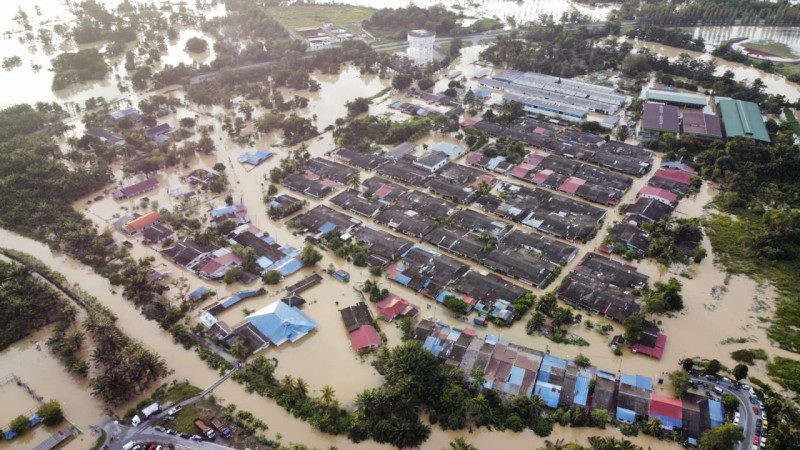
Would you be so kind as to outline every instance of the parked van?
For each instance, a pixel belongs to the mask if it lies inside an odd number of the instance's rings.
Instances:
[[[723,390],[718,386],[714,386],[713,389],[717,394],[721,395],[723,394]]]

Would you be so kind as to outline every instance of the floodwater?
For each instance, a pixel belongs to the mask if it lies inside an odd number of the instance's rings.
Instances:
[[[759,77],[764,83],[768,93],[784,95],[788,101],[797,101],[800,97],[800,88],[797,83],[791,82],[781,75],[768,73],[756,68],[714,57],[707,53],[696,52],[655,43],[642,41],[636,42],[631,41],[636,49],[643,47],[647,47],[652,52],[671,58],[676,58],[685,53],[689,55],[694,59],[699,59],[706,60],[715,59],[717,64],[716,74],[720,75],[729,70],[734,73],[734,77],[737,81],[744,80],[752,81]]]
[[[450,2],[443,2],[439,0],[316,0],[317,4],[342,4],[375,8],[401,8],[413,5],[423,8],[428,8],[434,6],[442,6],[456,13],[463,12],[467,17],[492,18],[505,22],[508,17],[513,17],[517,24],[521,24],[538,21],[542,15],[551,15],[558,21],[562,14],[577,11],[590,17],[594,20],[601,20],[606,18],[609,12],[613,9],[611,5],[603,4],[593,7],[587,4],[565,0],[548,1],[544,0],[454,0]]]
[[[691,33],[695,38],[702,37],[710,50],[724,42],[734,39],[743,38],[755,41],[770,41],[784,43],[793,50],[800,50],[800,31],[795,27],[767,27],[745,26],[709,26],[684,29]]]

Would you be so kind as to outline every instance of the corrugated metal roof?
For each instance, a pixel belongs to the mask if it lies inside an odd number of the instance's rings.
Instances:
[[[708,102],[704,95],[672,92],[650,89],[646,95],[647,100],[651,100],[670,103],[677,103],[681,104],[699,106],[699,107],[706,106]]]
[[[722,98],[718,98],[717,102],[725,129],[726,136],[730,137],[739,136],[748,137],[765,142],[770,142],[770,138],[760,111],[758,107],[755,103],[738,100]]]

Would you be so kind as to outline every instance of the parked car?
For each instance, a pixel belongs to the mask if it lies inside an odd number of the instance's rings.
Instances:
[[[168,411],[168,415],[172,415],[173,416],[177,414],[178,412],[182,410],[182,406],[178,405],[172,408]]]
[[[167,434],[171,435],[175,435],[178,433],[175,430],[171,429],[167,429],[166,432]]]
[[[197,441],[201,441],[202,439],[202,437],[198,435],[193,435],[192,434],[191,439]]]
[[[158,425],[154,427],[155,430],[160,432],[164,432],[167,430],[162,426]]]
[[[768,419],[767,418],[766,412],[762,410],[761,414],[761,418],[764,420]]]
[[[755,406],[755,404],[752,408],[753,412],[757,415],[759,414],[759,410],[758,406]]]
[[[185,439],[189,439],[190,437],[191,436],[186,433],[181,433],[180,436],[181,437]]]
[[[176,418],[172,415],[168,415],[164,417],[164,420],[168,421],[172,421]]]

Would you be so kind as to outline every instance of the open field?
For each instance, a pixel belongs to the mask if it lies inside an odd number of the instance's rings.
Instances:
[[[376,10],[363,7],[339,5],[290,5],[292,6],[268,8],[268,13],[286,28],[290,30],[306,27],[319,27],[325,22],[332,22],[335,27],[344,28],[351,32],[361,33],[361,23],[365,20],[370,19]]]
[[[763,52],[769,53],[780,57],[793,59],[794,58],[798,58],[798,55],[794,54],[789,46],[787,44],[776,42],[748,42],[743,44],[744,47]]]

